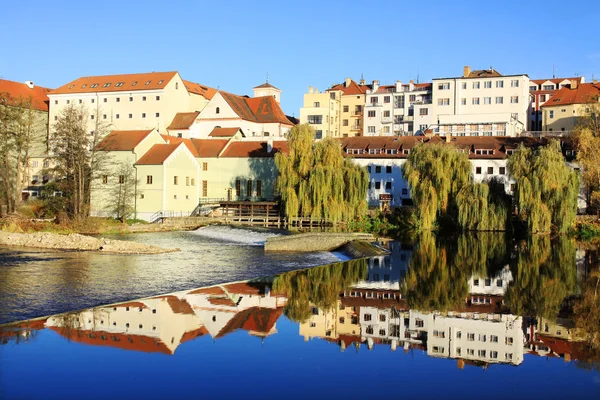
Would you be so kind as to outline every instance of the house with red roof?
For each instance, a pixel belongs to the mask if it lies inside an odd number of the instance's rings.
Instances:
[[[571,78],[531,79],[529,85],[529,92],[531,96],[531,110],[528,128],[531,131],[542,131],[542,113],[541,106],[559,90],[565,87],[571,87],[571,84],[578,85],[586,82],[584,77],[573,77]]]
[[[564,86],[549,98],[546,102],[541,105],[542,115],[542,123],[543,131],[561,133],[572,131],[577,124],[580,117],[587,115],[592,111],[592,105],[600,103],[600,84],[595,79],[592,83],[580,83],[572,80],[570,86]]]

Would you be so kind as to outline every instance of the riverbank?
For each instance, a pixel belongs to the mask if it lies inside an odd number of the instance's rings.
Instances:
[[[167,249],[135,242],[98,238],[77,234],[59,234],[47,232],[24,233],[10,232],[0,232],[0,245],[61,250],[91,251],[118,254],[159,254],[179,251],[179,249]]]

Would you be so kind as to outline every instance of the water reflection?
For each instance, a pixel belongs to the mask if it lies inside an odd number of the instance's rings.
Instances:
[[[600,333],[598,325],[578,323],[574,311],[595,286],[589,283],[597,271],[590,274],[587,265],[578,275],[577,254],[574,241],[564,239],[552,242],[549,237],[538,237],[511,247],[503,237],[485,234],[441,242],[432,236],[424,236],[414,249],[395,242],[388,242],[391,255],[347,262],[285,273],[269,278],[219,285],[59,315],[6,327],[1,331],[4,343],[26,343],[36,336],[34,331],[45,328],[53,331],[71,342],[151,353],[173,354],[181,344],[205,336],[218,340],[236,331],[243,331],[262,340],[278,333],[277,324],[283,318],[298,324],[298,334],[306,341],[318,338],[337,344],[342,351],[381,348],[406,351],[423,350],[429,357],[455,359],[459,369],[469,365],[485,368],[494,364],[521,365],[527,355],[562,358],[566,361],[579,360],[593,366],[600,359],[594,340]],[[585,322],[598,315],[593,304],[587,307]]]

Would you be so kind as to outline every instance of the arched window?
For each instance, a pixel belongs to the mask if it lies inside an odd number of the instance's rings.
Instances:
[[[218,107],[216,107],[216,114],[219,114],[220,112],[220,108]]]

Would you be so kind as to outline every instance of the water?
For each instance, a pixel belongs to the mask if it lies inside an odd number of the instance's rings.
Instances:
[[[166,248],[181,248],[180,252],[157,255],[115,255],[85,252],[59,252],[44,250],[0,247],[0,323],[25,319],[98,305],[223,282],[246,279],[338,261],[338,255],[326,252],[306,254],[301,257],[288,254],[266,254],[260,245],[270,236],[282,234],[278,231],[238,229],[215,226],[192,232],[149,233],[113,237],[117,239],[133,240]]]
[[[417,244],[388,243],[392,255],[344,262],[303,270],[289,271],[273,276],[176,292],[0,327],[0,398],[139,398],[158,399],[183,397],[258,398],[283,394],[287,398],[338,398],[395,397],[487,399],[523,398],[600,399],[600,350],[588,341],[600,328],[586,323],[600,314],[597,307],[586,312],[578,307],[592,298],[599,273],[596,254],[579,251],[573,241],[539,237],[523,243],[513,243],[498,235],[477,235],[441,240],[425,235]]]

